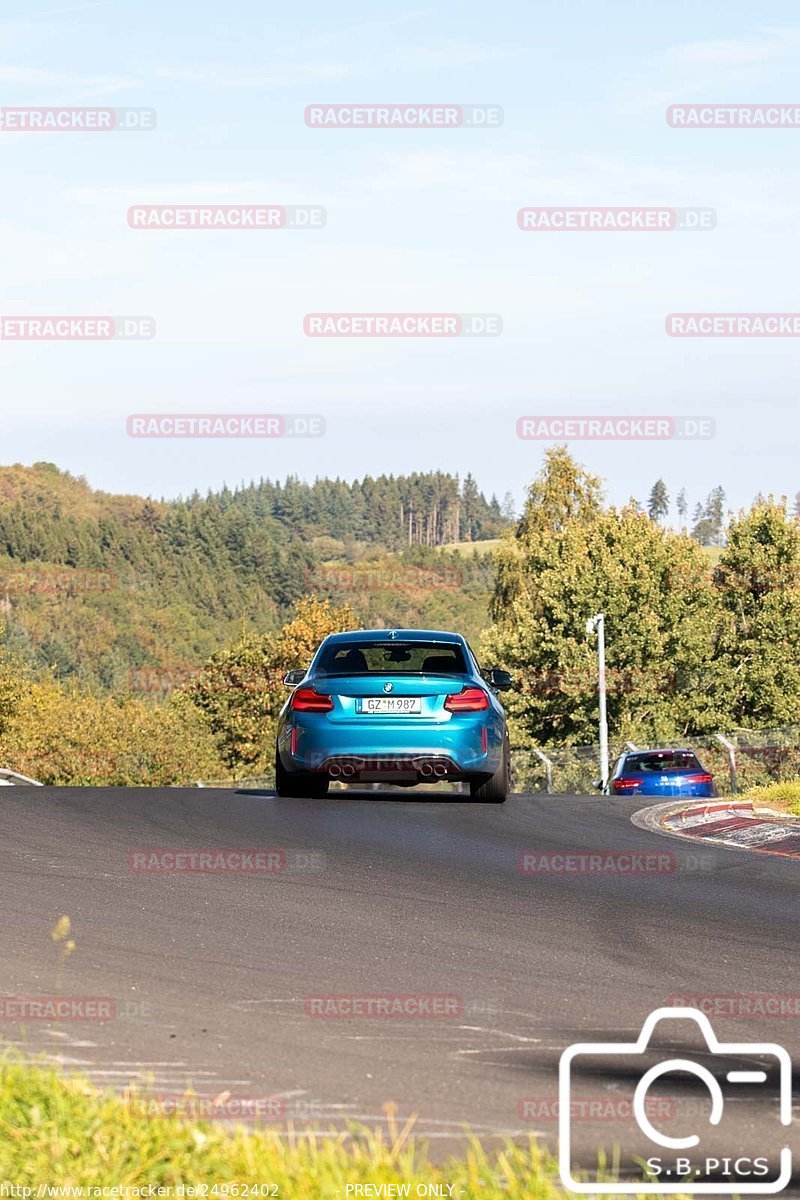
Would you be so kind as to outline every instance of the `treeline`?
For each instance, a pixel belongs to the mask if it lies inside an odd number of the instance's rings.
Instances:
[[[242,630],[276,630],[299,599],[311,593],[353,603],[359,619],[375,624],[456,623],[475,637],[485,622],[490,576],[489,560],[462,554],[458,588],[437,580],[442,545],[493,538],[510,525],[495,498],[486,499],[470,475],[463,480],[438,472],[364,478],[352,483],[340,480],[260,482],[169,502],[103,493],[49,463],[0,468],[0,615],[6,624],[6,646],[31,668],[107,691],[124,691],[146,666],[177,673],[195,668]],[[384,568],[365,589],[360,577],[331,570],[368,561]],[[405,576],[393,575],[388,559],[399,557]]]
[[[339,540],[349,538],[369,544],[380,543],[391,551],[414,545],[433,547],[464,541],[477,541],[496,537],[508,524],[494,495],[488,502],[469,473],[463,480],[440,472],[393,476],[367,477],[350,483],[341,480],[317,479],[312,485],[291,476],[283,483],[264,480],[235,491],[226,489],[203,500],[195,495],[187,504],[192,511],[204,505],[223,513],[232,509],[260,520],[274,520],[286,527],[303,531],[306,537],[329,536]]]
[[[687,491],[682,487],[677,494],[675,504],[677,519],[677,527],[683,532],[687,532],[702,546],[719,546],[724,543],[726,514],[726,496],[723,488],[718,485],[710,491],[703,501],[696,502],[690,519],[690,506]],[[665,481],[660,477],[651,488],[646,507],[649,518],[656,522],[668,521],[671,511],[671,500]],[[763,503],[763,497],[756,497],[754,504]]]
[[[178,556],[193,566],[226,562],[250,574],[272,569],[279,549],[325,536],[398,550],[416,544],[429,547],[494,538],[509,524],[495,496],[487,500],[470,474],[464,480],[439,472],[370,478],[352,482],[324,479],[308,483],[291,476],[281,483],[268,480],[170,502],[107,495],[44,462],[29,468],[0,468],[0,553],[25,562],[37,560],[83,568],[146,567],[156,572],[174,566]]]

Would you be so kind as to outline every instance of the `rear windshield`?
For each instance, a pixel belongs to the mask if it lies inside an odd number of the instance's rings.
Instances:
[[[314,672],[331,675],[407,674],[465,674],[467,669],[462,648],[458,643],[385,641],[365,642],[361,641],[353,643],[337,642],[324,649]]]
[[[701,770],[701,765],[695,754],[690,751],[668,751],[662,751],[628,755],[621,765],[623,770],[627,772],[657,772],[681,770]]]

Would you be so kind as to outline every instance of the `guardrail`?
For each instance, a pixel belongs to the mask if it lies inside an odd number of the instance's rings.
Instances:
[[[9,769],[0,769],[0,785],[7,779],[12,784],[18,783],[35,786],[44,786],[41,782]]]

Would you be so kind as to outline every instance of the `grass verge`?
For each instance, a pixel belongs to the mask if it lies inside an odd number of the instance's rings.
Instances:
[[[360,1195],[417,1195],[418,1184],[426,1185],[426,1194],[477,1200],[562,1200],[555,1161],[532,1141],[524,1147],[510,1143],[490,1153],[473,1140],[464,1155],[440,1165],[431,1164],[424,1144],[411,1137],[411,1121],[403,1129],[390,1123],[389,1136],[361,1129],[321,1136],[227,1129],[218,1124],[170,1116],[148,1117],[139,1106],[111,1093],[100,1092],[88,1082],[6,1056],[0,1059],[0,1180],[31,1188],[34,1198],[39,1188],[75,1187],[74,1196],[92,1197],[91,1187],[132,1189],[164,1187],[164,1200],[181,1196],[275,1196],[283,1200],[311,1200]],[[354,1184],[408,1184],[409,1190],[354,1191]],[[40,1191],[41,1196],[70,1194]]]
[[[795,815],[800,815],[800,778],[795,778],[763,786],[753,788],[745,794],[744,799],[752,802],[755,807],[767,807]]]

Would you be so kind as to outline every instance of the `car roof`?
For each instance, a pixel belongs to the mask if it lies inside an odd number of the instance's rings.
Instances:
[[[378,629],[376,630],[359,630],[330,634],[324,639],[325,643],[371,641],[377,640],[430,641],[463,643],[465,639],[459,634],[445,631],[408,629]]]

